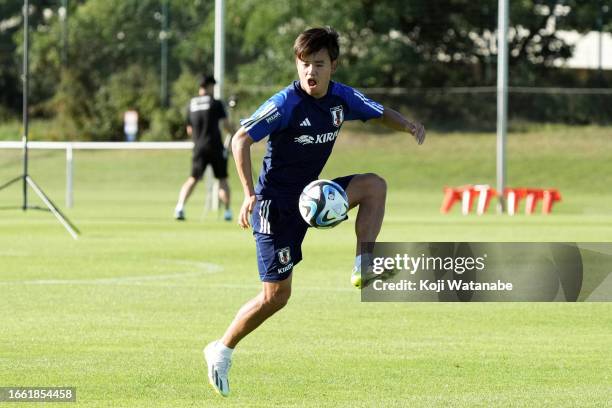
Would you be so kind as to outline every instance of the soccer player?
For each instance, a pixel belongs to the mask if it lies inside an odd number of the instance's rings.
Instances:
[[[304,187],[319,176],[330,154],[344,120],[374,120],[392,129],[412,134],[420,145],[425,139],[425,130],[421,124],[407,119],[397,112],[371,100],[351,87],[330,80],[336,69],[339,54],[338,35],[332,28],[312,28],[300,34],[294,43],[295,61],[299,79],[269,99],[248,119],[241,121],[242,126],[233,137],[232,149],[245,195],[237,223],[246,230],[252,223],[260,279],[263,284],[262,292],[242,306],[222,338],[207,345],[204,350],[210,383],[219,394],[226,397],[229,393],[228,375],[233,351],[239,341],[287,304],[291,293],[292,270],[302,259],[301,245],[308,227],[300,215],[298,207],[299,195]],[[355,227],[357,239],[355,264],[351,279],[354,286],[361,287],[361,258],[371,256],[371,248],[362,252],[361,243],[374,243],[380,230],[384,214],[386,194],[386,181],[376,174],[368,173],[340,177],[333,180],[344,188],[348,196],[350,208],[358,207]],[[268,136],[267,149],[257,185],[253,186],[251,167],[250,146]]]
[[[192,137],[194,142],[191,176],[186,180],[181,189],[175,211],[175,219],[180,220],[185,220],[184,205],[209,164],[212,166],[215,178],[219,179],[219,197],[225,207],[224,219],[229,222],[232,218],[230,206],[230,191],[227,179],[227,148],[221,140],[221,133],[219,127],[219,121],[227,132],[232,134],[234,130],[229,123],[225,109],[221,101],[214,99],[213,92],[216,81],[213,76],[203,76],[199,88],[198,96],[191,99],[188,109],[186,130],[188,135]]]

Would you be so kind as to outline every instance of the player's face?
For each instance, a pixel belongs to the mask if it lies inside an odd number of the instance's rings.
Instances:
[[[335,72],[337,61],[332,62],[327,49],[324,48],[317,52],[306,56],[302,59],[296,57],[296,65],[300,81],[300,85],[303,90],[310,95],[316,98],[320,98],[326,95],[331,77],[331,75]]]

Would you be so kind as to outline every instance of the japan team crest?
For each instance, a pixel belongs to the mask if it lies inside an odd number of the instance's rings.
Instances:
[[[340,127],[342,124],[344,120],[343,108],[340,104],[340,106],[336,106],[332,108],[330,108],[330,110],[332,117],[332,122],[335,127]]]
[[[288,246],[277,251],[277,254],[279,262],[283,265],[287,265],[291,260],[290,249]]]

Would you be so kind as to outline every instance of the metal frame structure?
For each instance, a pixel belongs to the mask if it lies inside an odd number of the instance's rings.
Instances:
[[[506,163],[505,156],[507,132],[507,115],[508,93],[508,15],[509,11],[508,0],[498,0],[498,23],[497,88],[497,142],[496,153],[497,191],[500,192],[498,207],[498,213],[506,213],[506,205],[503,192],[505,188],[506,180]]]
[[[0,186],[0,190],[18,182],[22,181],[23,202],[21,207],[23,211],[27,211],[28,209],[50,211],[73,238],[77,240],[80,232],[76,226],[65,216],[30,176],[28,172],[29,160],[28,138],[29,132],[28,96],[29,90],[29,0],[24,0],[23,14],[24,34],[23,76],[23,92],[22,109],[23,131],[22,141],[23,147],[23,173]],[[41,207],[29,205],[28,200],[28,187],[32,188],[34,192],[44,203],[46,207]]]

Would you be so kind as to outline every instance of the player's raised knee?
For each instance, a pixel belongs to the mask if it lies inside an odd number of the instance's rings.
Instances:
[[[372,194],[378,196],[386,196],[387,188],[387,184],[385,179],[374,173],[368,173],[363,175],[366,177],[366,183],[368,191]]]

